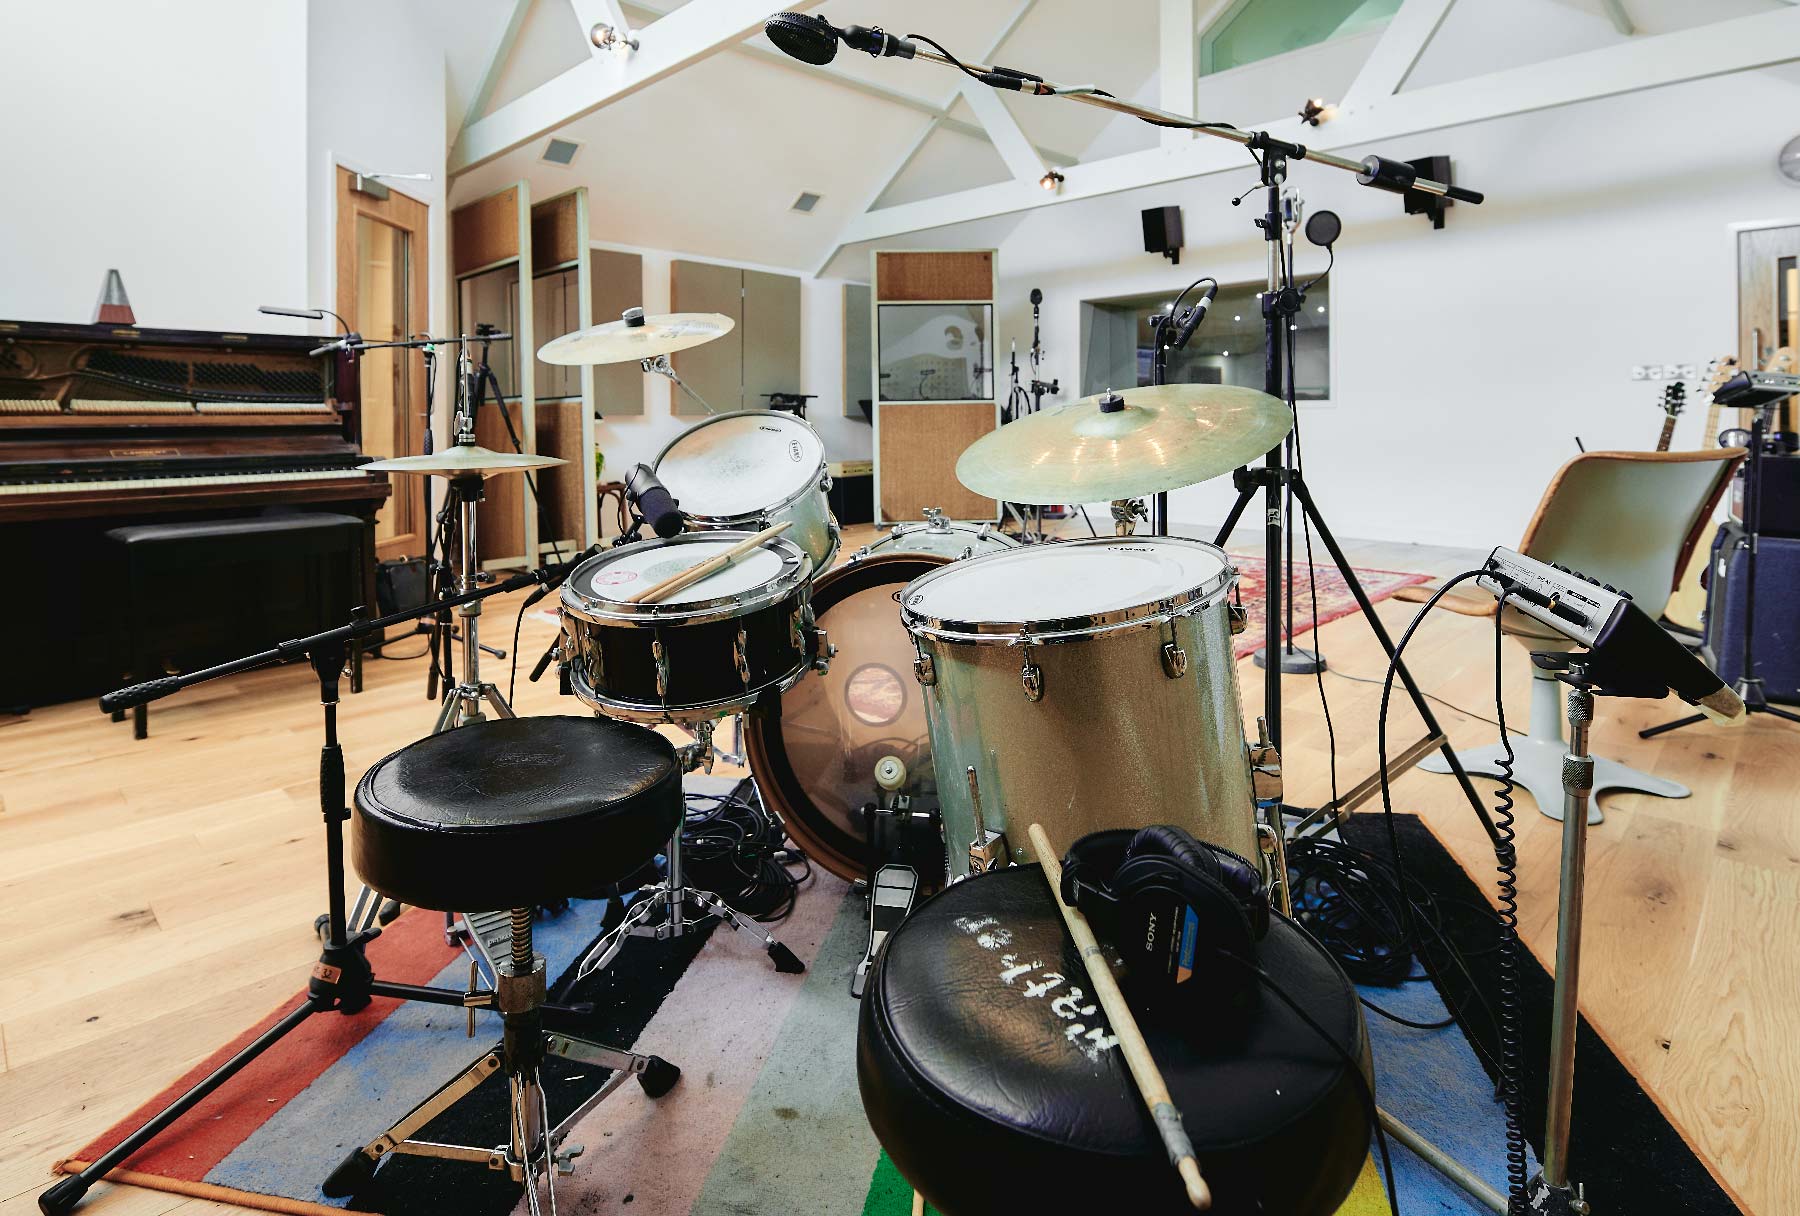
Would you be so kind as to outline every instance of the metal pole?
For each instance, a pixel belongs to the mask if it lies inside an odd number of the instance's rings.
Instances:
[[[1595,705],[1592,691],[1573,687],[1566,698],[1570,740],[1563,767],[1565,802],[1559,896],[1557,947],[1549,1068],[1548,1110],[1542,1173],[1545,1183],[1561,1191],[1569,1190],[1567,1158],[1574,1077],[1585,858],[1589,804],[1593,785],[1594,759],[1588,752],[1588,733]]]
[[[1286,478],[1283,444],[1276,444],[1265,454],[1265,464],[1270,473],[1264,489],[1265,523],[1265,652],[1269,658],[1265,666],[1264,715],[1267,721],[1269,742],[1278,752],[1282,745],[1281,667],[1277,645],[1271,644],[1279,629],[1282,589],[1283,496]],[[1280,189],[1285,173],[1285,161],[1271,150],[1263,155],[1263,179],[1268,199],[1263,223],[1267,252],[1267,286],[1262,302],[1265,321],[1265,393],[1278,399],[1283,397],[1280,315],[1277,305],[1279,289]]]

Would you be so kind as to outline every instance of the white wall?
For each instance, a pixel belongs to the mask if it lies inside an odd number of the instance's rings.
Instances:
[[[414,326],[443,334],[449,322],[445,193],[446,109],[444,50],[433,27],[432,5],[421,0],[385,0],[377,5],[351,0],[311,0],[307,7],[306,176],[308,267],[305,299],[313,304],[335,309],[336,166],[360,172],[426,172],[432,181],[391,181],[391,188],[423,201],[430,209],[427,237],[431,282],[430,317],[417,319]],[[318,332],[337,333],[329,319],[313,327]]]
[[[128,0],[85,0],[81,3],[22,3],[7,6],[5,35],[0,38],[0,112],[7,114],[9,176],[0,192],[0,317],[88,323],[108,267],[120,269],[139,323],[146,326],[286,331],[301,324],[257,316],[256,304],[304,300],[307,292],[306,234],[307,12],[302,0],[187,0],[176,6]]]
[[[1800,193],[1773,170],[1777,150],[1800,129],[1800,71],[1774,68],[1434,133],[1346,154],[1452,155],[1457,181],[1488,192],[1486,205],[1454,207],[1442,232],[1401,213],[1399,198],[1360,188],[1347,173],[1296,165],[1291,179],[1313,209],[1334,208],[1346,222],[1331,283],[1333,401],[1301,407],[1310,481],[1332,527],[1341,535],[1482,547],[1516,541],[1552,471],[1576,452],[1575,435],[1592,449],[1652,447],[1660,426],[1660,385],[1629,380],[1632,364],[1705,361],[1735,347],[1736,284],[1734,222],[1800,216]],[[1263,248],[1250,225],[1253,199],[1234,209],[1228,199],[1255,181],[1248,161],[1244,171],[1031,212],[1001,247],[1001,342],[1029,337],[1028,289],[1043,288],[1047,374],[1078,385],[1081,299],[1178,288],[1201,274],[1252,282],[1263,275]],[[1141,250],[1140,208],[1173,203],[1183,206],[1187,244],[1179,269]],[[1177,521],[1218,521],[1233,498],[1227,479],[1175,493],[1171,512]],[[1703,409],[1683,417],[1676,445],[1699,446]],[[1303,246],[1301,272],[1323,269],[1323,253]]]

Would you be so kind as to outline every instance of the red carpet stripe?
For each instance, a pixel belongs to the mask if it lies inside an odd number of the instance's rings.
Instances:
[[[181,1118],[177,1124],[125,1163],[133,1170],[198,1183],[221,1160],[382,1022],[397,1007],[394,1001],[379,998],[354,1016],[329,1013],[314,1015]],[[443,943],[441,913],[410,909],[368,946],[367,954],[378,978],[400,983],[427,984],[458,954]],[[280,1007],[206,1058],[74,1156],[91,1162],[302,1003],[298,997]]]

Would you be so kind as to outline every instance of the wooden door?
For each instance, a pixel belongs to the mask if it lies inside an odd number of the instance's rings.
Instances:
[[[370,340],[398,339],[427,329],[429,304],[428,205],[395,190],[384,200],[351,189],[354,174],[339,166],[336,187],[336,310],[354,330]],[[362,450],[379,458],[422,452],[427,421],[425,417],[426,384],[423,360],[414,350],[367,351],[360,366]],[[423,478],[396,477],[393,495],[378,513],[376,524],[377,556],[382,559],[422,553],[424,546]]]

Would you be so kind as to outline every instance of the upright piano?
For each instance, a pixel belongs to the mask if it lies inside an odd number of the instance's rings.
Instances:
[[[0,594],[0,707],[38,705],[90,695],[118,683],[113,620],[122,599],[104,555],[106,530],[123,525],[240,517],[294,510],[324,510],[360,516],[367,530],[364,603],[374,606],[374,514],[391,492],[384,475],[363,472],[356,367],[343,353],[309,354],[320,339],[300,336],[0,321],[0,560],[7,582]],[[219,594],[254,594],[254,588],[235,588]]]

